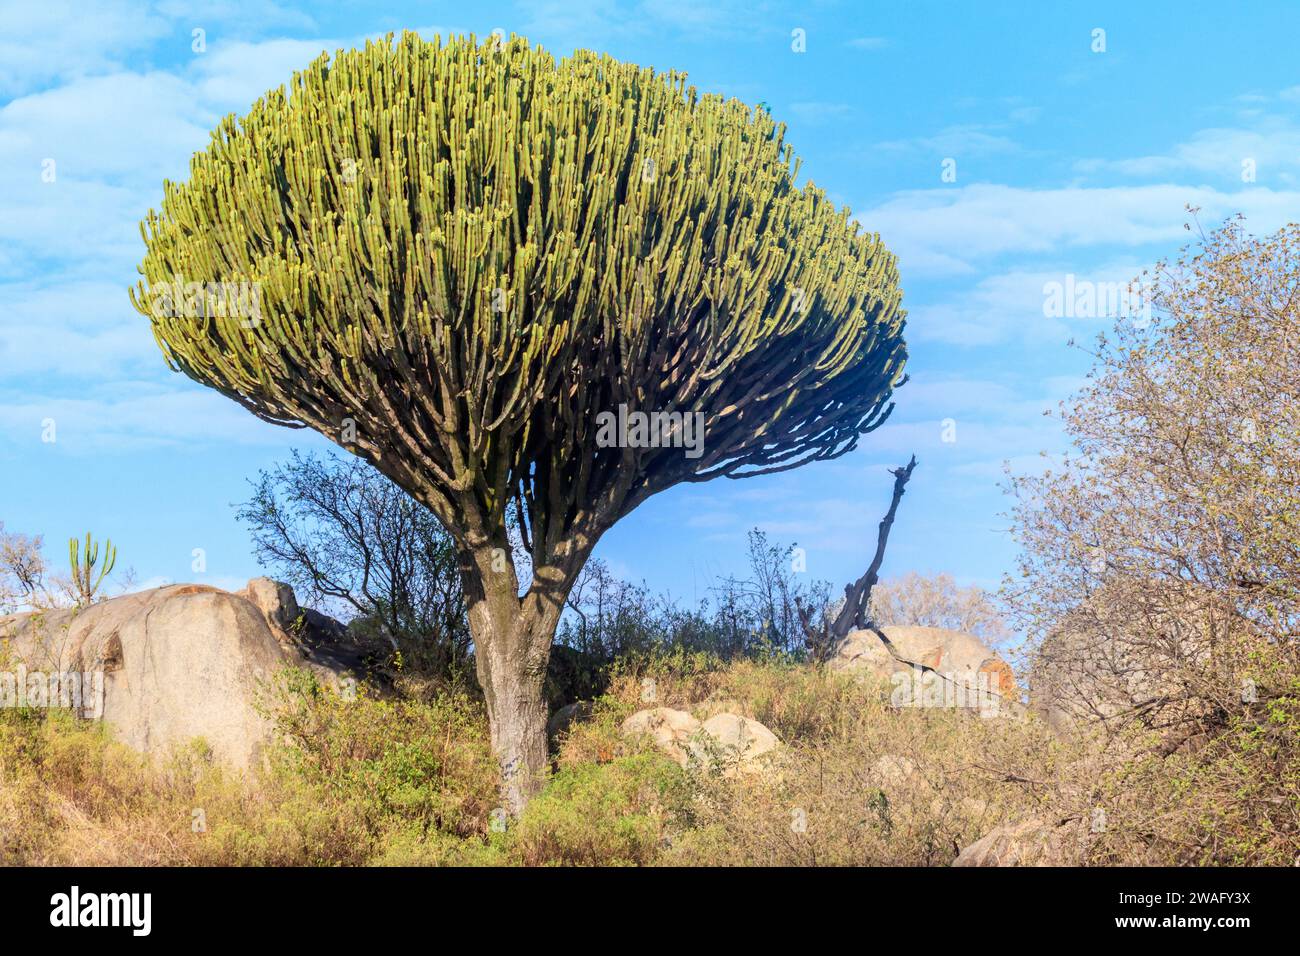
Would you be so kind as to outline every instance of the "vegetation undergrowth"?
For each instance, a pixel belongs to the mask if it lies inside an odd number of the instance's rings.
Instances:
[[[675,652],[620,661],[590,715],[558,736],[548,785],[517,820],[498,809],[498,780],[481,703],[461,687],[405,685],[391,693],[325,687],[305,672],[285,672],[268,690],[279,734],[258,771],[240,776],[218,766],[202,742],[151,762],[109,739],[102,726],[56,711],[0,710],[0,860],[9,865],[843,865],[946,865],[968,844],[1001,823],[1030,817],[1085,820],[1095,802],[1110,807],[1107,827],[1089,839],[1079,862],[1289,863],[1293,853],[1300,765],[1295,755],[1295,699],[1275,704],[1268,727],[1239,727],[1202,749],[1161,758],[1053,735],[1035,718],[984,718],[954,708],[891,708],[880,686],[783,660],[720,662],[700,654]],[[647,740],[623,737],[619,725],[633,711],[650,706],[689,708],[700,718],[723,709],[760,720],[785,742],[765,772],[729,774],[676,764]]]

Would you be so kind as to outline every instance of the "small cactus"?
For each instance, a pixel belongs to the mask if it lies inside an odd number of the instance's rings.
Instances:
[[[78,606],[88,605],[93,602],[95,594],[105,578],[113,569],[116,559],[116,550],[109,539],[105,541],[104,563],[95,572],[99,557],[99,542],[92,542],[92,535],[88,532],[85,539],[84,551],[80,548],[78,539],[74,537],[69,539],[69,547],[71,574]]]

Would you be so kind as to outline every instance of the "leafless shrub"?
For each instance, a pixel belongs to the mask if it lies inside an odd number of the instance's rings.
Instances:
[[[882,580],[872,591],[872,617],[880,624],[910,625],[942,628],[970,633],[982,638],[987,644],[996,645],[1006,640],[1010,635],[997,607],[984,589],[974,585],[959,587],[951,574],[922,575],[916,572],[910,572],[900,577]]]
[[[1102,729],[1106,760],[1095,779],[1094,796],[1133,812],[1125,825],[1112,818],[1103,841],[1113,859],[1177,862],[1279,862],[1300,833],[1300,751],[1295,730],[1300,692],[1300,493],[1300,227],[1292,225],[1263,240],[1250,237],[1234,222],[1155,270],[1152,297],[1156,317],[1149,329],[1125,322],[1097,343],[1090,383],[1060,411],[1078,454],[1034,477],[1013,478],[1015,532],[1024,549],[1018,576],[1005,587],[1017,624],[1037,641],[1032,690],[1041,707],[1061,725]]]

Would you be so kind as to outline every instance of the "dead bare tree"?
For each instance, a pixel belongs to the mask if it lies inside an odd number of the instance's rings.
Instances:
[[[816,663],[824,663],[847,634],[852,630],[868,628],[876,632],[891,653],[895,653],[888,639],[875,625],[870,614],[872,589],[878,582],[888,540],[899,504],[916,463],[914,454],[907,465],[890,471],[895,479],[890,507],[879,525],[875,554],[865,574],[845,587],[845,602],[833,621],[824,614],[819,624],[814,624],[811,610],[801,601],[797,601],[797,608],[811,656]]]

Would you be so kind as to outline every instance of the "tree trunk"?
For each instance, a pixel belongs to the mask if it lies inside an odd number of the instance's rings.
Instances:
[[[549,764],[546,730],[548,711],[543,692],[551,646],[563,607],[576,572],[571,569],[557,575],[554,568],[545,569],[546,586],[535,586],[521,599],[513,567],[501,568],[500,548],[470,558],[465,578],[470,632],[474,643],[477,677],[486,701],[492,745],[500,765],[502,780],[502,807],[512,816],[517,816],[543,785]]]
[[[476,624],[475,615],[471,614],[471,633],[475,644],[477,676],[486,701],[493,750],[501,766],[503,806],[511,816],[518,815],[529,800],[543,785],[548,762],[546,727],[548,716],[543,691],[548,656],[553,633],[539,634],[524,620],[522,609],[514,622],[497,622],[486,615]]]

